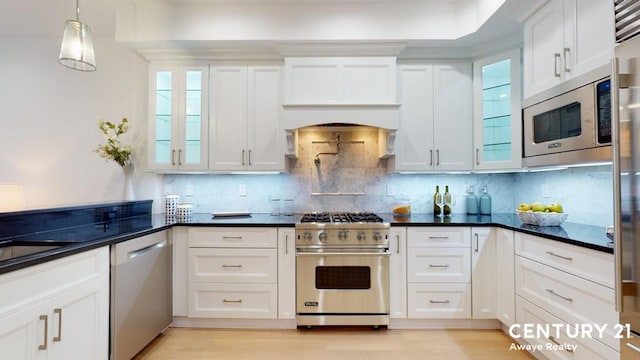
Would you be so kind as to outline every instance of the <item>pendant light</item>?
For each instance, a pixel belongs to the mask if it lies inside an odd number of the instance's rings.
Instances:
[[[63,65],[72,69],[83,71],[96,71],[94,50],[89,26],[79,21],[79,0],[76,0],[76,20],[67,20],[65,24],[62,42],[59,57],[59,62]]]

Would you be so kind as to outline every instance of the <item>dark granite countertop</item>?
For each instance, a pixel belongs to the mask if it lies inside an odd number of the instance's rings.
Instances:
[[[249,216],[231,217],[214,217],[210,214],[196,213],[188,223],[177,223],[175,219],[167,218],[162,214],[151,215],[120,220],[117,222],[120,229],[111,235],[107,225],[95,232],[96,224],[85,225],[94,232],[79,232],[66,229],[40,233],[34,239],[32,234],[0,238],[0,246],[9,246],[17,241],[22,245],[28,245],[30,241],[41,245],[44,240],[62,245],[56,248],[7,260],[0,260],[0,274],[31,266],[85,251],[113,244],[167,229],[176,226],[265,227],[294,227],[300,218],[299,214],[291,216],[274,216],[267,214],[253,214]],[[391,214],[378,214],[393,226],[496,226],[613,254],[613,248],[602,227],[566,222],[558,227],[540,227],[523,224],[515,214],[494,214],[490,216],[471,216],[456,214],[449,218],[435,217],[431,214],[417,214],[404,218],[395,217]]]

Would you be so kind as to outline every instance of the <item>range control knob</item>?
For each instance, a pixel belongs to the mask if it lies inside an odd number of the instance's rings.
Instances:
[[[311,232],[307,231],[305,232],[304,232],[303,236],[304,240],[305,240],[309,242],[312,240],[312,236],[313,237]]]
[[[372,236],[374,241],[380,241],[382,240],[382,236],[381,233],[376,231],[377,232],[374,232]]]
[[[345,230],[339,230],[338,233],[338,238],[343,241],[346,241],[347,237],[347,231]]]
[[[365,232],[363,231],[359,231],[357,235],[357,239],[360,241],[364,241],[366,238]]]
[[[318,236],[318,237],[320,241],[320,242],[325,243],[327,240],[327,234],[324,232],[320,232]]]

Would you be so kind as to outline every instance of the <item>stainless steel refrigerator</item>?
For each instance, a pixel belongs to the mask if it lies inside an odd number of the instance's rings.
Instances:
[[[617,40],[614,59],[612,60],[611,95],[614,171],[614,233],[616,268],[616,306],[620,316],[620,325],[629,324],[632,331],[631,336],[622,336],[620,345],[621,359],[640,359],[640,35],[634,35],[640,33],[640,25],[633,24],[640,21],[640,10],[634,10],[640,3],[636,1],[626,1],[616,0],[616,34]]]

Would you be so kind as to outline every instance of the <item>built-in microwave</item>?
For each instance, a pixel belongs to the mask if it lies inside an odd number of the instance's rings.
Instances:
[[[609,75],[568,90],[566,85],[557,89],[552,89],[538,98],[543,100],[531,104],[523,108],[523,165],[527,167],[580,164],[592,162],[606,162],[611,161],[611,119],[610,82]]]

